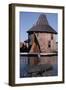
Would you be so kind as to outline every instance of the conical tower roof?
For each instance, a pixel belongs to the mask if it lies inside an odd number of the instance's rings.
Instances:
[[[36,25],[48,25],[48,21],[46,17],[46,15],[42,14],[41,14],[38,19],[36,23]]]
[[[49,24],[47,18],[45,14],[41,14],[38,19],[35,25],[26,32],[28,33],[39,32],[43,33],[41,32],[46,33],[52,33],[57,34],[57,33]]]

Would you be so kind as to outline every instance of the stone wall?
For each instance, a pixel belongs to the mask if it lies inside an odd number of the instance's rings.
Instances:
[[[56,39],[55,36],[57,35],[53,34],[53,39],[51,39],[51,33],[36,33],[36,36],[38,40],[40,46],[41,52],[44,52],[42,53],[47,52],[51,52],[56,51],[57,47],[56,43]],[[33,34],[32,33],[29,37],[31,42],[30,43],[29,45],[33,44],[32,43]],[[50,41],[50,48],[48,45]]]

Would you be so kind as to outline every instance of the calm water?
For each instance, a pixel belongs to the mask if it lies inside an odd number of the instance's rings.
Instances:
[[[29,68],[29,64],[28,64],[29,61],[30,60],[31,63],[31,60],[34,60],[34,57],[32,56],[31,57],[27,57],[27,56],[20,56],[20,78],[22,78],[22,77],[33,77],[36,76],[36,77],[39,77],[39,76],[55,76],[58,75],[58,63],[57,63],[57,56],[52,56],[50,57],[50,56],[43,56],[43,57],[40,57],[40,62],[39,62],[39,65],[44,65],[47,64],[52,66],[52,69],[49,70],[45,72],[42,72],[41,74],[34,73],[34,74],[29,74],[28,72],[29,72],[30,68]],[[29,58],[29,59],[28,59]]]

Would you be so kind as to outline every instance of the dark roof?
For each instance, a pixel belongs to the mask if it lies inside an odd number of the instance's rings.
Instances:
[[[36,25],[38,26],[34,26],[27,32],[29,33],[38,32],[51,33],[57,34],[57,33],[51,26],[47,25]]]
[[[48,25],[48,21],[45,14],[41,14],[38,19],[36,23],[36,25]]]
[[[27,33],[40,32],[48,33],[52,33],[57,34],[57,32],[49,25],[46,15],[42,14],[41,14],[38,19],[36,23],[36,25],[35,25],[27,31]]]

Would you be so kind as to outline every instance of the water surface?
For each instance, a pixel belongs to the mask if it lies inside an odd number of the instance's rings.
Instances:
[[[34,73],[30,74],[28,73],[30,69],[29,67],[31,62],[32,63],[31,59],[32,60],[35,60],[33,59],[37,57],[33,56],[30,57],[26,56],[20,56],[20,78],[27,77],[33,77],[37,76],[35,77],[44,76],[57,76],[58,74],[58,62],[57,64],[58,60],[57,62],[57,56],[44,56],[40,57],[40,61],[38,65],[43,65],[47,64],[52,66],[52,69],[50,69],[44,72],[41,72],[41,74]],[[29,62],[30,60],[30,63]],[[40,68],[39,67],[39,69],[40,69]]]

